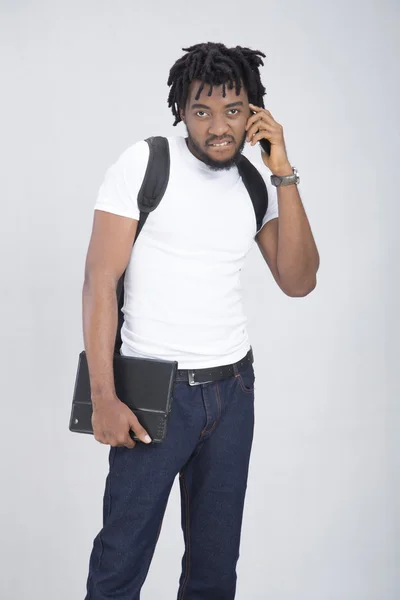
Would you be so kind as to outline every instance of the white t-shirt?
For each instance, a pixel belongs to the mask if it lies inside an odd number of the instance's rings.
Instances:
[[[240,273],[256,234],[256,220],[252,202],[236,167],[229,170],[214,171],[190,152],[183,136],[168,137],[170,152],[170,176],[166,191],[159,205],[149,216],[133,248],[125,277],[124,324],[121,331],[121,354],[178,361],[179,369],[206,368],[233,363],[241,359],[250,348],[242,299]],[[95,205],[96,209],[139,220],[137,198],[145,173],[149,156],[149,145],[143,140],[130,146],[107,171]],[[252,161],[264,178],[268,189],[269,205],[262,225],[278,216],[276,188],[270,183],[268,170],[261,158],[259,163]]]

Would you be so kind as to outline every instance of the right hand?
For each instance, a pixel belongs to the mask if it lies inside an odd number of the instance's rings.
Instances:
[[[138,438],[145,443],[150,443],[151,440],[146,431],[140,424],[137,418],[127,405],[115,397],[114,400],[101,401],[93,403],[92,425],[95,439],[101,443],[119,447],[133,448],[136,444],[130,435],[130,431],[133,430]]]

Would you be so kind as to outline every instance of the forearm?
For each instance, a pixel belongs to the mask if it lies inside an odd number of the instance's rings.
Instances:
[[[115,284],[101,277],[92,276],[85,279],[82,296],[82,309],[84,344],[88,363],[92,401],[94,405],[104,400],[115,398],[116,394],[114,382],[113,359],[118,318],[116,292]]]
[[[296,184],[277,187],[279,216],[278,235],[277,268],[282,286],[292,294],[300,296],[308,294],[316,286],[316,275],[319,265],[319,255],[308,220]]]
[[[274,275],[282,290],[289,295],[300,296],[308,294],[316,286],[316,275],[319,265],[319,257],[308,220],[298,192],[296,184],[277,187],[279,216],[278,223],[278,231],[274,233],[274,256],[268,241],[261,242],[261,248],[266,259],[272,267]],[[261,152],[262,160],[272,174],[282,177],[293,175],[292,167],[288,158],[282,125],[275,120],[269,110],[249,103],[250,110],[255,114],[250,116],[246,125],[247,137],[252,146],[267,139],[269,143],[269,150]]]

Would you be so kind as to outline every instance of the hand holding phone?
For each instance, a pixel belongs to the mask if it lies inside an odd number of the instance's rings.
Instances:
[[[269,140],[264,138],[263,140],[262,138],[259,142],[264,152],[269,156],[270,156],[271,150],[271,144]],[[253,110],[251,110],[252,114],[253,115],[257,114],[257,112]]]

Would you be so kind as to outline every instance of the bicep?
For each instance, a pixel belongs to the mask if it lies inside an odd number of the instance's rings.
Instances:
[[[277,284],[281,287],[277,265],[278,241],[278,218],[273,218],[266,223],[258,233],[256,237],[256,241],[258,245],[262,255],[268,266]]]
[[[89,279],[93,276],[99,276],[111,279],[116,284],[126,268],[129,261],[138,225],[138,221],[132,218],[120,216],[115,214],[100,210],[95,210],[94,214],[92,231],[87,254],[85,266],[85,280]]]

